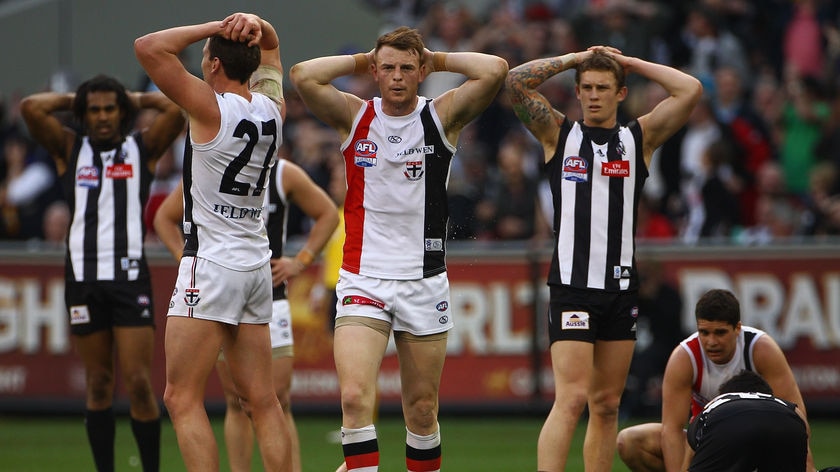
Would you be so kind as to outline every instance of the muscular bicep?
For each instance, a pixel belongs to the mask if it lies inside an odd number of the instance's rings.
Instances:
[[[775,396],[796,404],[805,411],[804,402],[792,371],[781,349],[775,341],[768,336],[762,336],[756,343],[753,352],[754,361],[757,371],[768,383],[773,390]]]
[[[362,100],[356,96],[341,91],[330,84],[321,85],[305,82],[298,85],[298,89],[305,104],[314,115],[324,123],[338,131],[342,139],[349,134],[355,115],[362,106]]]

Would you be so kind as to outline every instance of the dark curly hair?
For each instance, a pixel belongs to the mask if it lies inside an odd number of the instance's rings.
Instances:
[[[78,123],[83,131],[87,133],[85,119],[88,102],[88,94],[92,92],[115,92],[119,108],[124,112],[120,124],[120,131],[123,136],[127,135],[132,129],[138,110],[130,99],[126,90],[122,83],[112,77],[100,74],[84,82],[77,88],[74,99],[73,106],[73,114]]]

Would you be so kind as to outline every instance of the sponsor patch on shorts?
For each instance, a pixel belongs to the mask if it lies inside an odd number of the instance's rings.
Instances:
[[[73,325],[85,324],[90,323],[91,320],[88,307],[85,305],[78,305],[76,306],[71,306],[69,311],[70,313],[70,324]]]
[[[564,311],[561,315],[561,330],[568,330],[575,329],[580,330],[589,330],[589,313],[580,311]]]

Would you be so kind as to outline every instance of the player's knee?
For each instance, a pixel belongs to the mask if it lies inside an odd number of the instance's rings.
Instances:
[[[87,374],[87,384],[88,396],[90,400],[96,403],[103,402],[109,402],[113,398],[114,382],[113,374],[111,372],[103,371]]]
[[[359,411],[371,406],[375,400],[375,392],[358,385],[352,384],[348,384],[341,387],[341,401],[343,412],[355,411]]]
[[[618,415],[620,404],[620,394],[614,394],[610,392],[598,392],[593,395],[588,404],[591,414],[603,417],[610,417]]]
[[[153,393],[150,381],[148,377],[144,375],[132,375],[125,378],[126,389],[131,403],[136,404],[148,403],[153,400]]]
[[[436,401],[427,399],[423,399],[414,402],[408,406],[406,414],[408,423],[416,428],[412,431],[425,431],[436,428],[437,423],[437,414],[438,406]]]
[[[623,429],[618,432],[616,440],[616,449],[618,454],[623,461],[629,460],[638,448],[633,447],[633,432],[629,429]]]

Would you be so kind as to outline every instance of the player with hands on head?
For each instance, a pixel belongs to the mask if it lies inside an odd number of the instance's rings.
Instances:
[[[267,200],[267,228],[272,255],[271,262],[273,291],[272,320],[270,324],[270,335],[272,351],[272,376],[275,390],[288,422],[291,436],[293,468],[294,472],[301,472],[300,450],[296,428],[291,409],[291,388],[294,353],[291,312],[287,294],[287,283],[307,268],[324,247],[336,228],[339,220],[338,211],[330,198],[299,166],[288,160],[280,159],[272,171]],[[253,434],[251,422],[242,407],[223,355],[220,355],[216,367],[225,394],[226,406],[224,432],[231,472],[250,472],[253,447]],[[155,230],[176,260],[180,260],[185,245],[182,231],[183,209],[183,187],[180,183],[161,204],[154,220]],[[286,222],[290,203],[296,204],[314,223],[303,246],[295,257],[285,256]]]
[[[241,403],[249,411],[265,470],[288,471],[293,470],[289,427],[272,384],[269,325],[272,315],[271,255],[262,212],[269,174],[276,161],[285,110],[278,34],[270,23],[251,13],[235,13],[220,21],[175,27],[148,34],[135,40],[135,53],[143,68],[162,92],[187,111],[189,124],[188,148],[185,154],[183,184],[185,245],[168,314],[165,343],[167,383],[164,400],[174,425],[181,454],[188,471],[218,471],[219,467],[218,447],[204,406],[204,387],[222,349]],[[203,79],[188,72],[177,55],[197,41],[204,41],[201,65]]]
[[[538,471],[556,472],[565,470],[572,436],[584,408],[588,406],[589,416],[583,454],[587,471],[609,471],[613,460],[620,400],[633,354],[638,303],[638,278],[634,262],[636,211],[653,152],[684,125],[703,90],[698,80],[676,69],[624,55],[616,48],[596,45],[584,51],[530,61],[511,69],[505,82],[516,114],[542,146],[554,207],[555,246],[548,277],[550,290],[549,325],[550,348],[555,384],[555,400],[538,439]],[[625,124],[618,123],[618,108],[628,95],[624,77],[633,72],[661,85],[669,94],[652,111]],[[582,109],[583,120],[572,122],[538,91],[539,86],[555,75],[575,68],[575,92]]]
[[[160,443],[160,411],[151,381],[155,325],[150,277],[143,245],[145,232],[143,214],[156,163],[175,139],[184,123],[184,117],[179,107],[159,92],[129,92],[115,78],[99,75],[82,83],[75,92],[67,94],[48,92],[28,96],[21,102],[21,112],[32,137],[48,151],[55,161],[71,211],[71,219],[66,242],[65,300],[74,348],[81,358],[85,372],[85,426],[96,469],[101,472],[114,470],[115,419],[113,409],[116,374],[115,357],[128,395],[131,425],[144,471],[157,471],[159,467]],[[157,114],[149,126],[139,131],[131,131],[137,112],[143,109],[157,110]],[[70,110],[81,131],[65,125],[58,115]]]
[[[403,413],[406,424],[406,463],[409,471],[436,471],[441,465],[441,438],[438,420],[438,392],[446,351],[447,333],[453,326],[445,256],[445,245],[448,214],[446,189],[450,166],[460,132],[492,102],[503,82],[508,66],[502,58],[481,53],[428,51],[416,29],[401,27],[380,36],[372,52],[315,58],[295,65],[289,74],[303,101],[315,116],[339,132],[348,186],[344,208],[346,240],[337,291],[338,301],[334,339],[334,354],[340,388],[342,411],[342,444],[346,470],[378,471],[379,449],[374,417],[378,373],[392,330],[399,358]],[[418,86],[428,74],[446,70],[467,76],[465,83],[431,100],[418,95]],[[331,81],[355,73],[370,73],[379,86],[380,97],[369,100],[335,88]]]

